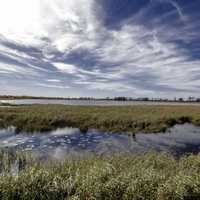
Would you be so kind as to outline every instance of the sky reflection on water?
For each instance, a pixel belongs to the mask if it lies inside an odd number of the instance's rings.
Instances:
[[[0,103],[8,103],[14,105],[30,105],[37,104],[41,105],[52,104],[69,105],[88,106],[120,106],[139,105],[194,105],[199,106],[200,104],[198,103],[189,103],[183,102],[185,103],[175,102],[160,102],[142,101],[121,101],[103,100],[66,100],[42,99],[17,99],[15,100],[0,100]]]
[[[54,131],[43,133],[39,133],[29,134],[25,133],[17,134],[15,133],[15,129],[12,127],[0,131],[0,148],[17,149],[25,151],[31,151],[36,153],[42,156],[44,155],[48,157],[49,156],[53,158],[62,159],[63,157],[72,156],[72,157],[79,156],[83,156],[87,154],[103,155],[107,154],[120,153],[141,153],[153,150],[154,151],[161,152],[163,151],[170,152],[177,155],[181,155],[191,153],[196,153],[200,152],[200,128],[190,124],[185,124],[183,125],[177,125],[169,129],[166,133],[152,134],[137,134],[133,137],[125,135],[105,133],[99,132],[93,129],[89,129],[87,133],[81,133],[79,129],[74,128],[70,128],[58,129]]]

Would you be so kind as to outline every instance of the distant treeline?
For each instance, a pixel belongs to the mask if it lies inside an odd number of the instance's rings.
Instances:
[[[52,97],[36,96],[18,96],[4,95],[0,95],[0,99],[3,100],[10,100],[25,99],[39,99],[54,100],[89,100],[94,99],[95,101],[95,98],[89,97]]]
[[[20,96],[4,95],[0,95],[0,100],[12,100],[29,99],[38,99],[55,100],[94,100],[98,101],[99,100],[116,101],[142,101],[159,102],[200,102],[200,98],[191,97],[185,98],[175,98],[171,99],[165,98],[148,98],[150,97],[135,98],[122,96],[116,97],[111,98],[111,97],[102,98],[86,97],[53,97],[35,96]]]
[[[186,98],[188,99],[180,98],[169,99],[165,98],[150,98],[146,97],[142,98],[138,98],[122,97],[116,97],[112,99],[108,98],[107,99],[119,101],[144,101],[159,102],[200,102],[200,98],[190,97]]]

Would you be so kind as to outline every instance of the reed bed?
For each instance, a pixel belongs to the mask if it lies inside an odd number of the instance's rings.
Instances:
[[[164,132],[168,128],[176,124],[187,123],[192,123],[196,125],[200,125],[200,106],[157,106],[121,106],[117,107],[79,106],[50,105],[32,105],[30,106],[22,106],[6,108],[0,108],[0,127],[3,128],[10,126],[15,126],[19,132],[22,131],[32,132],[37,131],[47,131],[68,126],[78,128],[85,132],[90,128],[94,128],[103,131],[121,133],[129,133],[133,134],[139,132],[149,133],[150,132]]]
[[[104,157],[92,157],[82,160],[68,160],[61,162],[42,163],[30,159],[18,173],[14,175],[8,171],[0,175],[0,199],[5,200],[23,199],[24,200],[53,200],[57,199],[62,200],[135,200],[200,200],[200,155],[192,155],[183,157],[178,160],[168,154],[157,154],[153,152],[138,156],[123,155]],[[0,163],[4,162],[3,157],[8,156],[8,152],[0,152]],[[25,158],[23,154],[18,153],[15,159],[20,159]]]

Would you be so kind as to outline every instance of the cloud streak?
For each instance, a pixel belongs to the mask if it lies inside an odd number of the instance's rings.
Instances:
[[[161,3],[167,3],[172,5],[176,10],[179,16],[182,21],[185,21],[186,17],[185,17],[181,7],[179,5],[176,1],[172,0],[151,0],[152,3],[156,2]]]

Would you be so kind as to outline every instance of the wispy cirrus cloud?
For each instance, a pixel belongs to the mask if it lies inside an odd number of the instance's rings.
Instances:
[[[64,95],[62,90],[66,89],[65,95],[75,94],[80,95],[83,90],[84,95],[100,96],[109,94],[114,95],[141,96],[179,96],[195,95],[198,90],[200,71],[200,40],[199,36],[200,30],[199,22],[200,16],[197,9],[200,5],[197,0],[189,4],[185,1],[165,0],[144,0],[138,3],[127,0],[123,2],[111,0],[107,1],[85,0],[34,0],[17,2],[15,6],[11,4],[11,0],[7,0],[6,3],[0,3],[0,34],[0,82],[12,78],[11,85],[21,84],[20,77],[26,75],[26,81],[29,86],[21,85],[27,92],[31,85],[49,89],[47,94],[59,95],[58,89],[62,89],[60,95]],[[10,8],[12,12],[12,16],[1,10]],[[113,8],[121,14],[115,16]],[[108,4],[111,5],[111,10],[107,11]],[[112,23],[105,23],[109,19]]]
[[[166,3],[171,4],[176,10],[181,20],[184,21],[186,20],[186,16],[184,14],[182,9],[178,3],[174,0],[151,0],[152,3],[162,3],[160,4]]]
[[[62,89],[68,89],[69,87],[70,86],[57,85],[53,84],[39,83],[35,85],[38,86],[48,88]]]
[[[62,81],[58,79],[48,79],[45,81],[49,82],[60,83]]]

